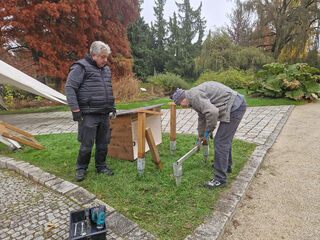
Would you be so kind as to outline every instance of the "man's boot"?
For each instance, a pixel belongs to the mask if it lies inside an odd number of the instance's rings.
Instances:
[[[76,177],[75,177],[77,182],[83,181],[85,178],[86,171],[82,169],[78,169],[80,170],[76,170]]]
[[[109,176],[115,175],[114,174],[114,172],[110,169],[107,167],[101,169],[97,169],[97,173],[100,174],[105,174]]]

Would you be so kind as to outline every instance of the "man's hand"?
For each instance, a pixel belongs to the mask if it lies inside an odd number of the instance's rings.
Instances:
[[[200,147],[202,143],[203,139],[203,137],[198,137],[198,139],[196,141],[195,145],[198,146],[198,151],[200,151]]]
[[[209,141],[209,137],[211,132],[207,130],[206,131],[205,136],[207,143]]]
[[[209,135],[212,140],[212,132],[207,130],[206,129],[205,135],[205,139],[208,143],[209,141]]]
[[[113,120],[117,117],[116,108],[112,108],[112,110],[109,114],[110,119]]]
[[[72,111],[73,119],[73,121],[78,121],[78,122],[83,120],[81,111],[79,110],[74,110],[76,111]]]

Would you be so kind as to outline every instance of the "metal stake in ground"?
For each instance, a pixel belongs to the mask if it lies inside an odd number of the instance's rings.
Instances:
[[[203,150],[204,160],[206,164],[208,162],[209,148],[209,139],[208,141],[204,139],[203,144]]]
[[[198,144],[192,149],[178,160],[177,161],[173,163],[173,168],[176,184],[176,185],[180,185],[181,184],[182,172],[182,163],[187,159],[194,153],[198,151],[199,151],[199,147],[202,145],[202,141],[200,140]]]

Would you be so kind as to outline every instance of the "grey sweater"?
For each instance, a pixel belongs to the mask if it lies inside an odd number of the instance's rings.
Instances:
[[[198,114],[198,133],[199,137],[203,137],[206,130],[213,131],[216,127],[217,121],[226,122],[230,122],[230,112],[236,97],[238,93],[226,86],[220,83],[212,81],[208,81],[210,82],[205,82],[195,87],[185,91],[185,95],[187,100],[189,104]]]

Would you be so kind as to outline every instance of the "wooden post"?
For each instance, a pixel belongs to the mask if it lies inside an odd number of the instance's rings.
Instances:
[[[152,133],[151,129],[149,128],[147,128],[146,131],[146,138],[150,149],[151,155],[152,153],[153,160],[156,166],[156,168],[163,168],[162,162],[161,162],[157,147],[156,146]]]
[[[146,113],[138,113],[138,158],[145,158],[145,138],[146,120]]]
[[[142,112],[139,112],[138,115],[138,156],[137,165],[138,171],[140,175],[144,173],[145,163],[145,138],[146,120],[146,113]]]
[[[173,155],[175,154],[176,146],[176,104],[171,102],[167,104],[171,105],[170,106],[170,146],[171,154]]]

